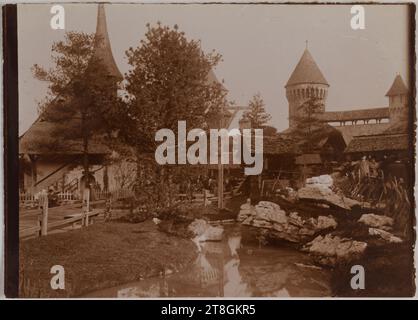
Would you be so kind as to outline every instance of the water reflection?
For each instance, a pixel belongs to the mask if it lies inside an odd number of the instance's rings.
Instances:
[[[200,244],[201,250],[194,264],[185,271],[167,276],[157,277],[91,293],[88,297],[118,297],[122,298],[133,297],[243,297],[258,296],[262,297],[317,296],[327,296],[331,294],[329,286],[330,278],[329,271],[313,266],[308,256],[294,249],[282,248],[260,248],[256,246],[242,245],[242,238],[238,229],[227,230],[225,239],[221,242],[208,242]]]

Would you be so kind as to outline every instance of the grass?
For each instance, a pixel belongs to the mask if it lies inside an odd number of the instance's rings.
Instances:
[[[20,297],[78,297],[90,292],[130,282],[157,275],[167,270],[178,271],[193,261],[197,254],[195,246],[191,240],[168,235],[159,231],[151,220],[138,224],[114,222],[96,224],[85,228],[24,241],[20,242]],[[51,277],[50,270],[53,265],[62,265],[65,270],[65,290],[52,290],[50,284]]]

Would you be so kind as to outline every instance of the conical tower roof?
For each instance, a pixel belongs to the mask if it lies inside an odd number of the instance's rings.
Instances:
[[[392,96],[406,94],[408,93],[408,90],[401,76],[398,74],[395,78],[392,85],[386,94],[386,96]]]
[[[290,77],[285,87],[298,84],[322,84],[329,85],[309,51],[306,48],[296,67]]]
[[[98,9],[97,21],[96,32],[96,37],[101,40],[97,41],[95,47],[95,55],[101,59],[108,69],[109,73],[113,76],[120,82],[123,78],[123,77],[117,66],[112,53],[110,42],[107,29],[106,18],[105,13],[104,4],[99,4]]]

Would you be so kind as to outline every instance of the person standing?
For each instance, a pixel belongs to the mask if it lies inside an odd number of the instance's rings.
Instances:
[[[372,158],[369,164],[370,172],[370,177],[375,178],[379,177],[378,176],[378,172],[379,166],[378,162],[376,162],[375,158]]]
[[[370,176],[370,164],[366,156],[363,156],[361,162],[360,160],[359,169],[359,180],[361,181],[364,179],[368,179]]]

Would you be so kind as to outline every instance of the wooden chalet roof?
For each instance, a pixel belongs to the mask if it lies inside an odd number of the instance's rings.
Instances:
[[[389,116],[389,107],[378,107],[380,108],[361,109],[357,110],[341,111],[331,111],[325,112],[320,115],[320,119],[325,122],[353,121],[356,120],[366,120],[388,118]]]
[[[408,134],[383,134],[381,135],[377,135],[361,136],[355,137],[346,148],[345,153],[363,153],[381,151],[398,151],[407,150],[409,147],[409,139]]]
[[[294,132],[295,129],[289,128],[275,136],[264,136],[264,154],[289,154],[298,155],[303,153],[303,147],[308,143],[315,146],[319,149],[322,149],[329,142],[334,145],[338,145],[338,149],[344,150],[346,146],[343,136],[337,129],[327,124],[319,123],[317,127],[313,129],[316,133],[311,136],[309,141]]]
[[[41,116],[39,117],[32,125],[19,139],[19,154],[57,154],[74,155],[83,153],[82,143],[81,139],[69,139],[64,141],[54,137],[57,135],[54,133],[57,129],[56,125],[52,122],[44,121]],[[89,141],[89,154],[106,154],[112,151],[105,145],[101,139],[96,138]]]
[[[323,163],[322,162],[322,160],[320,154],[314,153],[312,154],[303,154],[298,156],[295,160],[295,164],[300,165],[319,164]]]
[[[74,139],[70,140],[60,141],[54,138],[57,129],[65,130],[65,125],[61,124],[57,124],[43,120],[41,115],[23,135],[19,139],[19,153],[22,154],[75,154],[81,154],[83,149],[81,140]],[[97,18],[96,35],[100,41],[95,42],[94,54],[100,57],[112,76],[121,81],[123,77],[118,68],[114,59],[112,52],[109,38],[107,28],[104,4],[99,4]],[[98,137],[89,142],[89,154],[105,154],[111,151]],[[74,123],[68,123],[68,127],[74,125]]]
[[[388,129],[384,131],[384,134],[406,134],[408,131],[408,121],[399,121],[395,123],[391,125],[390,125]]]
[[[297,145],[293,143],[294,142],[290,140],[285,138],[286,137],[279,135],[275,135],[277,136],[264,136],[263,139],[263,153],[266,154],[274,155],[285,154],[300,154],[300,151]],[[254,146],[252,146],[253,148],[254,150]]]

